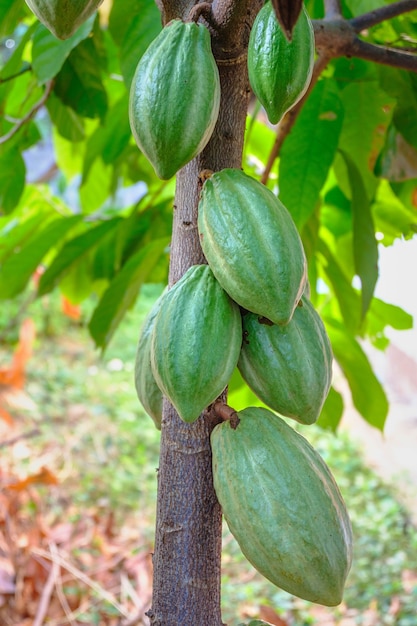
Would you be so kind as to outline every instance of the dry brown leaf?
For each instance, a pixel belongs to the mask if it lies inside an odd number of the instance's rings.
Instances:
[[[289,626],[289,623],[278,615],[275,610],[268,606],[261,606],[259,612],[259,617],[263,620],[268,622],[274,626]]]

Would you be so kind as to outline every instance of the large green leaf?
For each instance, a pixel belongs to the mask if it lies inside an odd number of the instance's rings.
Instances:
[[[326,319],[326,326],[331,342],[335,358],[342,370],[348,382],[351,392],[354,406],[367,422],[382,431],[388,412],[388,402],[383,387],[375,375],[371,365],[363,349],[355,338],[345,327],[333,320]]]
[[[355,164],[348,155],[344,153],[343,155],[347,166],[351,190],[351,194],[352,202],[351,206],[353,221],[353,250],[354,254],[355,270],[361,281],[362,293],[361,314],[363,319],[364,318],[371,302],[378,277],[378,250],[373,221],[370,209],[370,204],[361,174]]]
[[[47,107],[51,120],[55,127],[57,132],[64,138],[71,142],[78,142],[83,140],[85,136],[84,127],[84,123],[82,119],[73,109],[66,105],[52,93],[50,97],[48,98]]]
[[[25,184],[25,177],[26,169],[24,161],[19,151],[16,148],[0,153],[0,213],[10,213],[17,205],[23,192]]]
[[[56,76],[61,69],[71,52],[78,44],[89,36],[93,27],[95,16],[91,16],[70,38],[64,41],[60,41],[49,32],[44,26],[40,24],[37,29],[33,38],[32,55],[32,63],[33,69],[40,83],[44,83]]]
[[[91,318],[89,325],[90,332],[97,346],[104,348],[108,345],[116,329],[126,312],[133,304],[139,292],[140,288],[160,258],[169,242],[167,238],[155,240],[147,244],[126,263],[117,275],[103,295]]]
[[[83,168],[83,183],[87,180],[91,168],[97,158],[101,157],[106,164],[110,164],[119,157],[132,136],[129,122],[128,111],[128,97],[126,93],[119,101],[114,104],[108,112],[104,121],[89,138],[87,142],[86,153]]]
[[[401,237],[410,238],[417,232],[417,215],[416,206],[407,208],[394,192],[391,185],[387,181],[382,181],[378,188],[376,197],[372,206],[372,212],[374,217],[376,230],[381,234],[380,239],[382,244],[386,246],[391,245],[396,239]],[[411,182],[409,197],[413,197],[411,190],[417,188],[417,184]]]
[[[377,81],[364,80],[351,83],[342,90],[341,97],[345,112],[342,130],[340,135],[339,148],[349,155],[361,173],[367,191],[370,195],[374,192],[376,181],[373,172],[375,163],[384,143],[384,136],[391,119],[395,100],[380,88]]]
[[[100,64],[100,58],[97,50],[91,39],[86,39],[73,49],[56,78],[54,90],[57,97],[67,106],[71,108],[80,116],[91,118],[103,118],[107,110],[107,93],[102,82]]]
[[[15,0],[0,0],[0,37],[12,34],[15,29],[19,19],[23,13],[24,4]]]
[[[31,239],[29,243],[7,259],[0,269],[0,299],[7,299],[15,296],[24,290],[30,279],[40,263],[51,247],[61,240],[80,220],[82,216],[74,216],[56,219],[47,225],[44,229]]]
[[[343,110],[337,87],[331,79],[322,79],[316,86],[302,109],[295,125],[291,132],[287,137],[282,148],[279,169],[279,192],[280,198],[291,214],[299,229],[301,229],[315,209],[321,189],[325,182],[336,152],[343,119]]]
[[[358,294],[341,268],[334,255],[323,239],[321,238],[318,243],[318,250],[322,268],[327,279],[336,297],[340,311],[347,329],[355,333],[359,330],[360,324],[360,299]]]
[[[413,328],[413,316],[408,313],[398,306],[385,302],[375,296],[372,300],[370,309],[367,316],[366,325],[366,331],[367,335],[372,342],[374,346],[380,349],[384,349],[388,346],[389,342],[384,333],[387,326],[397,330],[408,330]]]
[[[54,260],[41,277],[38,289],[38,294],[43,295],[51,291],[58,283],[71,269],[72,265],[79,262],[81,257],[86,255],[111,231],[116,228],[120,220],[118,217],[104,222],[90,228],[81,234],[66,242]]]
[[[151,42],[161,30],[161,16],[154,0],[126,0],[124,1],[116,0],[113,5],[109,23],[110,30],[120,47],[120,59],[123,76],[127,85],[129,86],[138,63],[141,57]],[[129,15],[129,20],[126,19],[126,15]]]
[[[344,403],[342,395],[332,387],[331,387],[323,407],[317,423],[322,428],[326,430],[336,431],[343,415]]]

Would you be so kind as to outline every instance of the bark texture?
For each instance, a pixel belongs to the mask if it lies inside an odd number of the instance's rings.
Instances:
[[[152,626],[221,626],[220,597],[221,532],[221,511],[213,488],[211,462],[210,433],[216,422],[207,412],[192,424],[184,424],[168,401],[164,401],[158,481],[158,498],[154,561],[154,585],[152,607],[148,614]],[[200,245],[197,227],[197,208],[205,170],[216,171],[226,167],[241,167],[241,162],[247,107],[250,93],[247,72],[246,53],[250,27],[263,1],[238,0],[237,2],[213,2],[211,14],[204,13],[202,18],[212,33],[213,52],[219,67],[222,94],[219,118],[210,142],[201,154],[178,173],[175,199],[170,264],[170,285],[176,282],[191,265],[205,263]],[[164,14],[172,17],[173,5],[172,1],[166,3]]]

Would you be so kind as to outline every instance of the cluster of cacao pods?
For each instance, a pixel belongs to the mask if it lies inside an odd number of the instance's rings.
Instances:
[[[227,168],[211,174],[204,182],[198,208],[198,230],[207,265],[193,265],[174,286],[160,297],[143,325],[136,358],[135,379],[138,396],[157,427],[161,428],[163,396],[167,397],[185,422],[193,422],[219,397],[237,366],[246,382],[267,408],[251,407],[235,414],[236,419],[216,425],[211,436],[214,487],[230,529],[248,560],[257,570],[276,585],[304,599],[330,606],[339,605],[352,557],[352,532],[344,501],[327,465],[310,444],[278,415],[289,417],[307,425],[316,422],[330,388],[332,369],[331,345],[320,317],[308,298],[307,267],[302,243],[292,217],[274,193],[239,169]],[[135,139],[161,178],[169,178],[203,149],[211,135],[218,115],[220,92],[218,73],[211,51],[209,33],[203,25],[172,20],[162,31],[139,62],[132,85],[130,100],[130,120]],[[251,86],[274,124],[301,98],[310,81],[315,40],[309,19],[303,8],[289,43],[269,3],[259,13],[250,37],[248,62]]]

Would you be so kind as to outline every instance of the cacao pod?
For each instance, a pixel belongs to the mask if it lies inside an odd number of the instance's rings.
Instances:
[[[36,16],[52,33],[56,37],[63,40],[71,37],[74,33],[99,7],[103,0],[26,0],[27,5]]]
[[[248,68],[250,84],[254,93],[266,111],[269,121],[274,124],[278,123],[287,111],[295,105],[302,97],[310,84],[314,62],[314,34],[312,25],[304,6],[292,33],[292,38],[289,42],[277,19],[272,5],[268,1],[257,15],[250,36],[248,51]]]
[[[238,367],[243,378],[255,394],[268,406],[282,415],[292,418],[303,424],[312,424],[317,420],[330,388],[332,373],[332,352],[330,343],[321,318],[307,298],[303,296],[290,322],[285,326],[265,324],[263,319],[256,315],[248,313],[243,316],[243,342]]]
[[[278,324],[288,323],[303,292],[306,281],[306,261],[302,244],[296,227],[288,211],[275,195],[259,182],[237,169],[224,169],[210,176],[204,184],[199,205],[198,225],[203,252],[216,278],[225,290],[241,307],[265,317]]]
[[[156,318],[151,345],[151,363],[156,382],[163,393],[171,402],[182,419],[187,422],[194,422],[203,410],[216,399],[227,385],[238,360],[242,339],[241,316],[237,306],[220,286],[207,264],[191,267],[163,298],[159,313]]]
[[[158,176],[162,179],[169,179],[204,148],[210,138],[217,120],[220,100],[220,87],[219,74],[211,49],[211,41],[208,29],[202,25],[191,22],[185,23],[179,20],[173,20],[165,26],[161,32],[151,44],[139,62],[131,85],[129,112],[131,128],[138,146],[152,164]]]
[[[156,382],[151,367],[151,343],[155,320],[156,317],[159,312],[163,298],[166,293],[165,291],[157,300],[145,320],[142,327],[139,339],[135,363],[135,385],[138,397],[144,409],[153,420],[157,429],[161,429],[163,395]]]
[[[228,525],[245,556],[260,573],[279,587],[303,599],[328,606],[335,606],[341,602],[345,580],[351,565],[352,553],[352,532],[349,517],[342,497],[328,466],[307,440],[267,409],[252,407],[238,413],[240,420],[235,431],[227,421],[216,426],[211,435],[214,487]]]
[[[303,6],[303,0],[271,0],[271,3],[274,9],[276,17],[283,30],[288,41],[291,41],[293,30],[296,24]]]

